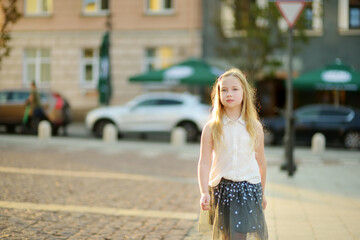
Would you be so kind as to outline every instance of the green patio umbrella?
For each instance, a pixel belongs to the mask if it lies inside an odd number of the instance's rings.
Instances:
[[[111,82],[111,74],[110,53],[110,33],[107,31],[103,36],[103,37],[100,49],[100,63],[98,87],[99,96],[99,100],[100,104],[107,105],[109,105],[112,93]]]
[[[342,63],[338,58],[333,64],[326,65],[325,68],[312,71],[304,73],[297,78],[293,82],[294,88],[298,89],[307,90],[335,90],[356,91],[360,91],[360,72],[355,71],[349,66]]]
[[[129,82],[152,83],[161,83],[165,85],[175,85],[179,84],[198,85],[212,85],[215,81],[224,71],[221,70],[208,64],[204,61],[197,59],[192,58],[164,69],[151,71],[143,74],[133,76],[129,78]]]

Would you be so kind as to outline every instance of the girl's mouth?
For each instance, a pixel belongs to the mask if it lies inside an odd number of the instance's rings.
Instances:
[[[231,99],[227,99],[229,100],[226,100],[226,102],[230,103],[235,101]]]

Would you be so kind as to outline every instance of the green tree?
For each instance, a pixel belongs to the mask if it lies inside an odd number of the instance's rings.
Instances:
[[[227,7],[228,11],[221,15],[221,20],[217,24],[220,29],[221,37],[223,43],[219,48],[219,54],[230,62],[244,71],[250,80],[255,80],[264,77],[264,75],[273,75],[276,69],[283,64],[278,57],[279,53],[287,48],[287,39],[288,35],[279,26],[279,21],[282,17],[279,12],[274,1],[262,6],[257,5],[255,0],[221,0],[222,4]],[[296,32],[294,37],[294,41],[308,42],[304,31],[307,25],[305,14],[302,14],[295,28]],[[224,18],[227,19],[227,26],[224,25]]]
[[[2,59],[10,54],[10,49],[9,42],[11,38],[10,35],[10,26],[16,22],[21,16],[16,6],[17,2],[17,0],[0,0],[0,68],[1,66]]]

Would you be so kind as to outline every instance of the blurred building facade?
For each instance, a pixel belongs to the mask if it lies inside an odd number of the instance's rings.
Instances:
[[[293,58],[293,65],[294,77],[304,72],[322,68],[327,64],[333,63],[336,58],[340,58],[342,62],[349,65],[355,69],[360,70],[360,0],[314,0],[310,3],[307,3],[306,7],[302,12],[309,21],[305,31],[309,39],[308,44],[302,44],[294,47],[299,47],[300,51],[295,52]],[[223,64],[222,59],[219,63],[219,54],[217,50],[222,43],[221,36],[217,24],[220,23],[224,29],[224,35],[229,38],[238,37],[230,34],[235,32],[228,29],[234,26],[230,11],[222,0],[203,0],[203,54],[204,58],[211,62]],[[287,49],[281,55],[283,66],[277,70],[275,78],[271,79],[265,79],[257,83],[259,100],[262,107],[263,115],[269,115],[275,114],[277,108],[285,108],[285,92],[284,81],[287,77],[287,70],[288,66],[287,57]],[[319,102],[324,98],[324,94],[333,94],[317,91],[310,91],[302,92],[295,91],[295,107],[306,104]],[[341,104],[359,106],[358,96],[359,92],[343,92],[339,94],[342,99]],[[266,4],[276,4],[267,0],[243,0],[250,4],[257,4],[260,6]],[[286,29],[286,23],[278,23]]]
[[[51,0],[18,0],[18,7],[24,16],[11,27],[11,42],[12,50],[10,56],[3,59],[0,75],[0,89],[15,88],[27,88],[32,81],[36,82],[39,88],[49,89],[62,93],[69,101],[77,118],[81,119],[88,110],[99,105],[97,88],[99,72],[99,50],[103,34],[109,26],[111,30],[111,45],[110,49],[112,72],[112,96],[111,104],[121,104],[143,92],[142,86],[128,83],[128,77],[151,69],[166,67],[190,57],[200,57],[202,49],[201,29],[202,25],[202,11],[201,0],[143,0],[137,1],[111,0],[63,0],[59,1]]]

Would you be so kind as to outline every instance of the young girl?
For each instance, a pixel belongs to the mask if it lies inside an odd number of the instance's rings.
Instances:
[[[201,194],[200,203],[202,210],[209,210],[209,223],[213,225],[213,239],[232,240],[267,239],[267,228],[263,212],[266,207],[267,202],[264,194],[266,177],[266,162],[264,152],[264,137],[263,130],[254,105],[253,92],[243,73],[237,69],[230,69],[217,79],[212,92],[213,107],[212,118],[204,127],[201,139],[201,148],[198,169],[198,177]]]

